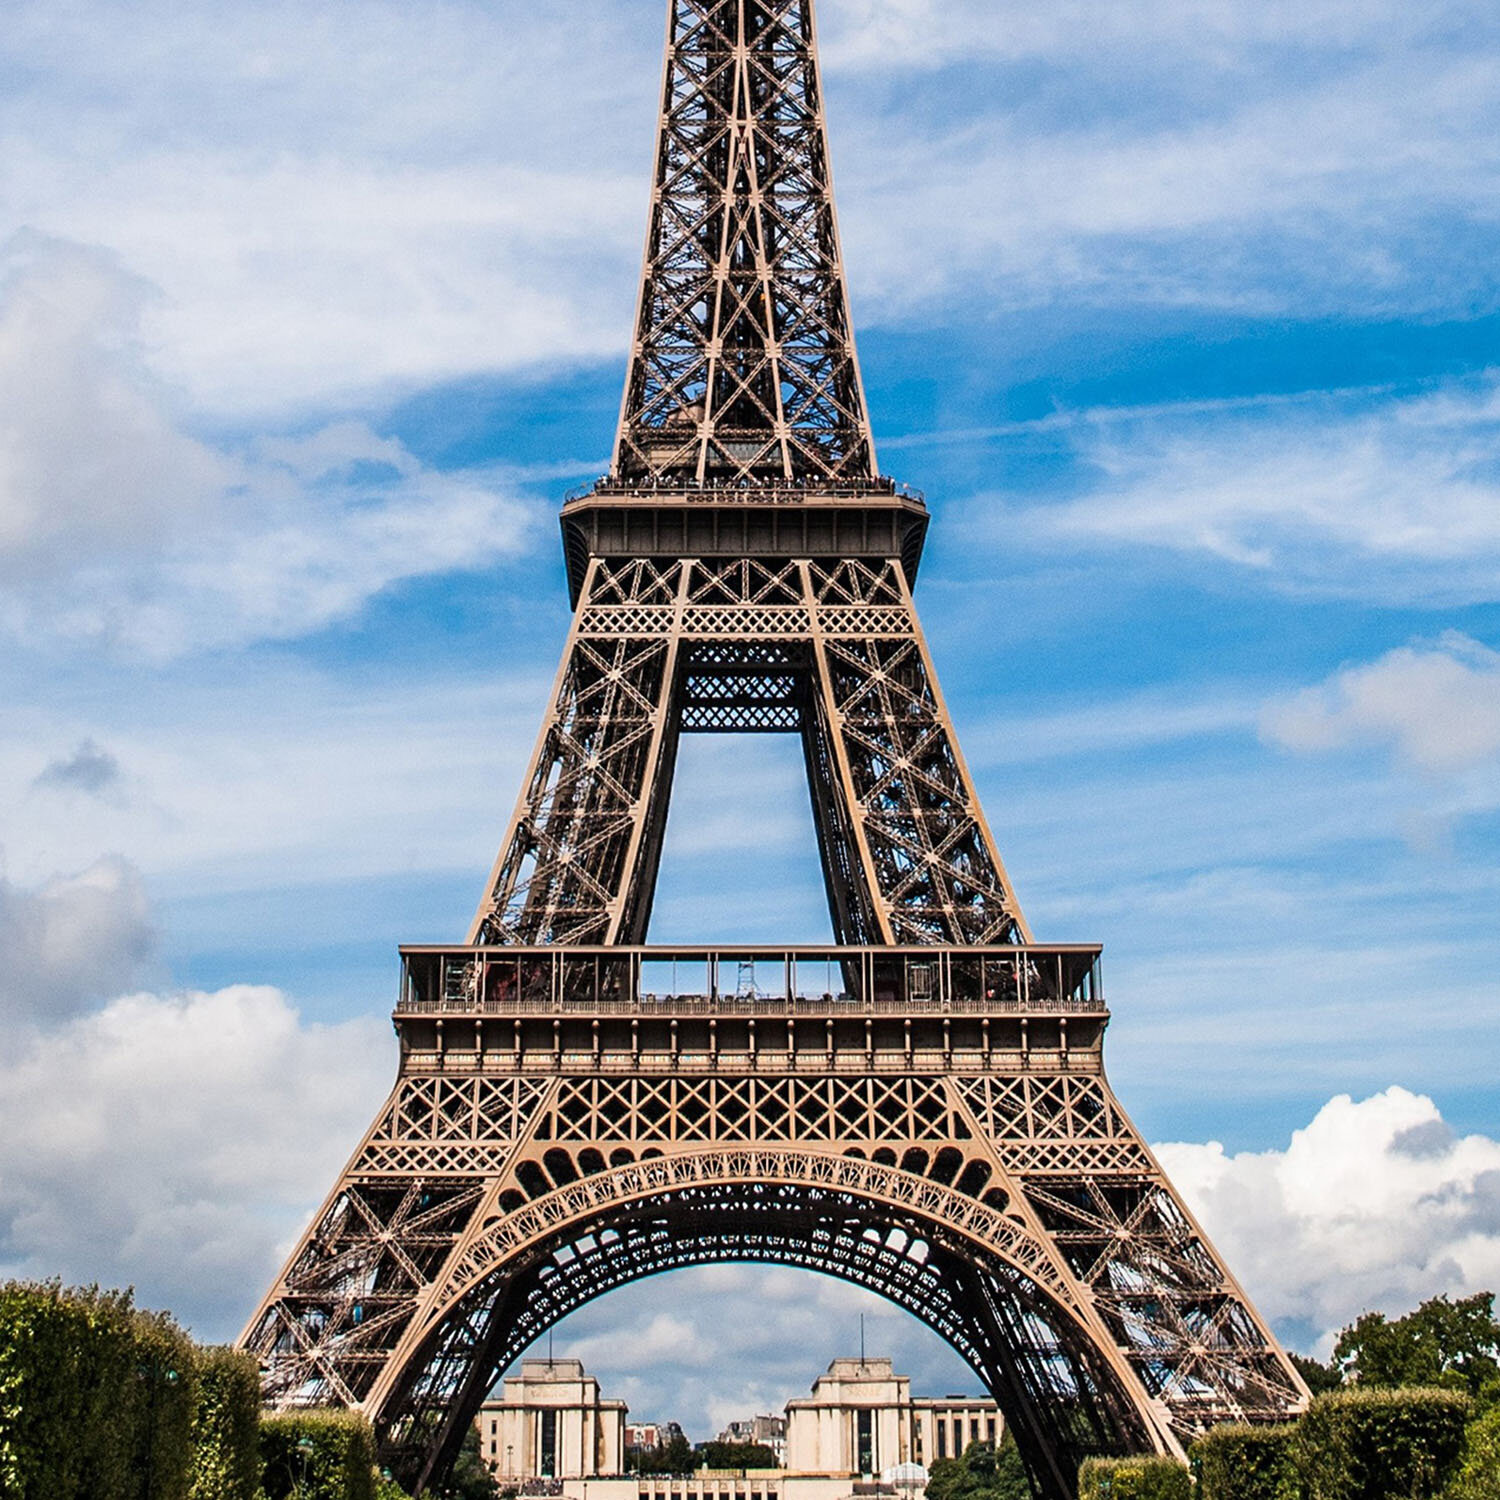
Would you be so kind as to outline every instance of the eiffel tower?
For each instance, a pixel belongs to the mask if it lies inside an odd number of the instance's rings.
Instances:
[[[837,232],[811,0],[671,0],[650,221],[635,333],[611,472],[561,510],[573,622],[525,784],[465,946],[404,948],[395,1023],[401,1053],[395,1088],[240,1340],[261,1359],[269,1404],[350,1406],[369,1414],[394,1474],[417,1490],[441,1481],[494,1378],[558,1319],[615,1286],[677,1267],[727,1261],[805,1266],[870,1288],[919,1317],[966,1359],[1002,1407],[1038,1495],[1071,1497],[1087,1454],[1181,1453],[1193,1434],[1220,1420],[1284,1420],[1308,1399],[1305,1387],[1115,1099],[1105,1076],[1099,948],[1034,943],[961,756],[912,599],[928,518],[922,497],[879,475],[856,356]],[[720,731],[800,735],[836,945],[804,948],[645,946],[679,736]]]

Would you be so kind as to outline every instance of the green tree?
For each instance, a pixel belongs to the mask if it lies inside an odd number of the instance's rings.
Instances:
[[[779,1467],[774,1451],[762,1444],[713,1440],[697,1445],[695,1449],[702,1467],[715,1470],[766,1469]]]
[[[477,1424],[470,1427],[448,1481],[438,1492],[443,1500],[495,1500],[501,1492],[490,1468],[482,1456],[480,1431]]]
[[[1290,1352],[1289,1358],[1314,1396],[1339,1389],[1343,1383],[1342,1371],[1333,1363],[1325,1364],[1312,1357]]]
[[[1391,1322],[1381,1313],[1367,1313],[1342,1332],[1334,1351],[1334,1363],[1347,1377],[1366,1387],[1391,1388],[1423,1386],[1458,1389],[1477,1397],[1500,1376],[1500,1323],[1495,1322],[1493,1293],[1483,1292],[1454,1302],[1445,1296],[1428,1300],[1410,1314]]]
[[[960,1458],[936,1460],[931,1467],[926,1492],[927,1500],[1030,1500],[1031,1490],[1015,1441],[1007,1432],[998,1446],[977,1442],[968,1445]]]

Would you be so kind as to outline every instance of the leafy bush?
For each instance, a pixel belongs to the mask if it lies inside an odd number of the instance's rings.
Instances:
[[[168,1317],[137,1312],[128,1293],[65,1289],[55,1282],[43,1284],[9,1283],[0,1288],[0,1492],[9,1500],[186,1500],[196,1382],[192,1345]]]
[[[260,1392],[258,1367],[250,1356],[225,1347],[200,1350],[198,1360],[199,1389],[193,1424],[193,1455],[189,1500],[257,1500],[260,1488]]]
[[[360,1415],[347,1411],[320,1410],[266,1416],[261,1423],[260,1449],[263,1462],[263,1485],[267,1500],[374,1500],[374,1441],[369,1425]]]
[[[1285,1500],[1292,1475],[1290,1450],[1294,1430],[1292,1426],[1254,1426],[1247,1424],[1229,1424],[1215,1428],[1193,1445],[1190,1456],[1199,1500]]]
[[[1079,1500],[1189,1500],[1191,1489],[1189,1473],[1185,1466],[1170,1458],[1145,1456],[1120,1459],[1088,1459],[1081,1466],[1079,1477]]]
[[[146,1500],[188,1500],[193,1454],[193,1421],[197,1405],[198,1375],[195,1346],[167,1314],[135,1312],[132,1318],[133,1341],[136,1438],[134,1466],[139,1477],[139,1486],[129,1492]],[[117,1420],[114,1409],[109,1409],[111,1392],[105,1392],[108,1414],[105,1420]],[[86,1490],[91,1499],[98,1491]]]
[[[1500,1406],[1495,1406],[1468,1425],[1465,1446],[1458,1472],[1444,1493],[1444,1500],[1500,1500]]]
[[[1427,1500],[1438,1495],[1457,1468],[1464,1447],[1465,1423],[1471,1406],[1468,1398],[1459,1392],[1437,1389],[1354,1389],[1317,1397],[1295,1428],[1290,1451],[1304,1500]]]

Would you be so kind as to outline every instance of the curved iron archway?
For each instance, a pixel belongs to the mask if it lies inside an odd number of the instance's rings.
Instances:
[[[978,1374],[1002,1408],[1039,1494],[1069,1496],[1078,1462],[1088,1454],[1162,1448],[1162,1439],[1140,1417],[1141,1395],[1101,1356],[1099,1341],[1023,1221],[898,1168],[812,1152],[714,1151],[649,1158],[580,1180],[488,1225],[423,1315],[430,1330],[408,1367],[372,1396],[388,1460],[397,1474],[420,1488],[445,1472],[481,1402],[499,1374],[560,1318],[621,1285],[672,1269],[723,1262],[780,1264],[821,1272],[864,1286],[913,1314],[952,1346]]]

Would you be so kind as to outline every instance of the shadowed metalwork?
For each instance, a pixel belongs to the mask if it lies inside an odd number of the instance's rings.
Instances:
[[[638,324],[612,473],[564,503],[561,524],[575,618],[529,769],[465,947],[403,950],[396,1087],[241,1339],[262,1360],[270,1403],[355,1405],[372,1416],[394,1472],[419,1489],[444,1475],[495,1376],[556,1319],[616,1285],[675,1267],[730,1260],[800,1265],[850,1279],[910,1309],[965,1357],[1002,1405],[1038,1493],[1063,1500],[1090,1453],[1181,1452],[1192,1435],[1218,1420],[1283,1420],[1306,1400],[1305,1388],[1113,1096],[1102,1067],[1107,1020],[1096,948],[1034,944],[961,756],[911,597],[928,520],[923,499],[876,474],[838,254],[810,0],[672,0],[652,214]],[[822,949],[644,947],[681,734],[793,732],[803,747],[836,945]]]

